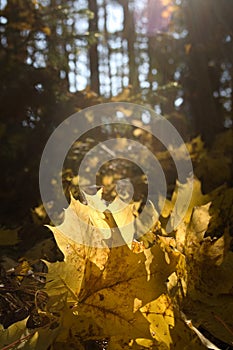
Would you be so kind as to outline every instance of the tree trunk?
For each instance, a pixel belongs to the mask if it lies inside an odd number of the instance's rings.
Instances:
[[[191,0],[187,5],[187,21],[191,50],[187,58],[189,73],[187,80],[186,95],[190,105],[190,109],[195,122],[196,132],[201,134],[205,142],[210,145],[215,135],[223,129],[223,122],[220,110],[218,109],[213,95],[214,89],[211,83],[211,78],[209,72],[209,60],[210,60],[208,47],[212,34],[209,32],[210,28],[206,22],[208,18],[208,10],[212,6],[200,0]]]
[[[92,43],[89,49],[90,70],[90,82],[91,90],[92,90],[98,94],[100,93],[99,69],[98,45],[98,41],[94,41],[96,42]],[[98,31],[98,12],[97,1],[95,0],[89,0],[89,10],[93,12],[94,14],[94,18],[89,20],[89,30],[92,35]]]
[[[136,34],[134,20],[133,12],[129,9],[129,1],[124,0],[120,2],[122,4],[124,11],[124,35],[127,41],[128,50],[129,64],[129,84],[133,86],[131,87],[135,90],[139,87],[138,66],[136,60],[135,44],[136,40]]]

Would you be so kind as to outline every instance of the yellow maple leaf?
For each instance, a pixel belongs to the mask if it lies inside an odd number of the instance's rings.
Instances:
[[[108,206],[108,213],[104,205],[101,201],[100,192],[95,196],[86,196],[89,205],[84,205],[72,198],[70,206],[66,211],[64,223],[56,228],[51,227],[58,245],[64,254],[64,262],[48,263],[48,273],[46,290],[56,305],[59,297],[67,295],[68,307],[64,306],[61,323],[63,330],[58,337],[57,342],[63,342],[69,334],[73,334],[74,338],[80,337],[83,339],[103,337],[118,337],[122,339],[151,338],[150,325],[141,312],[140,308],[166,292],[166,279],[174,272],[179,256],[171,250],[167,252],[170,259],[166,260],[164,252],[157,244],[136,254],[129,248],[124,239],[128,235],[122,228],[135,219],[133,206],[126,205],[118,198]],[[75,238],[76,232],[84,229],[79,221],[81,216],[84,223],[89,222],[89,232],[85,231],[86,236],[94,232],[103,245],[98,247],[79,244]],[[104,242],[101,235],[101,229],[105,228],[106,223],[111,233],[122,237],[122,245],[109,248]],[[50,302],[49,311],[57,308]],[[95,210],[95,205],[100,210]],[[75,219],[75,215],[80,217]]]

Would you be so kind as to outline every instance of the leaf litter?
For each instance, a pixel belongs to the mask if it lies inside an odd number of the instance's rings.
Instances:
[[[86,196],[88,205],[83,204],[73,198],[65,213],[64,222],[59,226],[50,228],[58,245],[64,256],[64,260],[53,263],[46,262],[48,269],[45,290],[48,300],[42,308],[38,308],[38,314],[48,317],[48,322],[42,327],[32,330],[27,327],[27,320],[20,321],[1,331],[1,348],[47,349],[50,345],[50,349],[85,349],[86,342],[107,339],[107,349],[218,349],[218,347],[205,337],[198,328],[202,327],[229,345],[232,343],[233,282],[229,277],[233,264],[233,257],[229,227],[225,227],[221,235],[213,237],[207,233],[211,226],[211,213],[215,213],[214,204],[219,201],[220,192],[216,191],[207,195],[202,195],[199,181],[195,180],[194,192],[190,207],[184,220],[170,236],[165,232],[162,219],[159,223],[157,213],[152,214],[157,218],[157,222],[145,236],[135,240],[135,233],[137,229],[133,224],[137,216],[139,203],[132,203],[125,208],[118,198],[108,207],[101,199],[101,192],[94,196]],[[167,203],[162,214],[165,218],[171,215],[177,188],[171,201]],[[225,188],[225,197],[230,199],[224,203],[224,211],[228,207],[232,197],[232,191]],[[215,232],[223,225],[220,221],[215,227]],[[148,211],[153,212],[154,208],[150,207]],[[126,224],[129,230],[123,231]],[[140,229],[142,233],[142,222]]]

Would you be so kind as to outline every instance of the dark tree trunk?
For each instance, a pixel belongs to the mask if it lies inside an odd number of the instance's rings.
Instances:
[[[89,49],[90,70],[90,85],[92,90],[99,94],[100,92],[99,70],[98,46],[98,42],[96,41],[92,43]],[[98,12],[97,1],[95,0],[89,0],[89,10],[93,12],[94,14],[94,18],[89,20],[89,29],[90,33],[95,34],[98,30]]]
[[[191,49],[187,59],[189,72],[186,78],[186,97],[190,104],[190,110],[193,118],[197,133],[201,134],[205,142],[210,145],[215,135],[223,129],[223,118],[221,114],[221,109],[217,107],[217,102],[213,95],[214,89],[211,79],[210,72],[210,58],[211,54],[208,50],[210,42],[213,38],[214,33],[211,33],[210,25],[207,22],[209,16],[213,15],[208,12],[211,6],[201,0],[194,0],[188,2],[186,11],[189,36],[188,36],[191,45]],[[211,21],[212,24],[213,19]]]
[[[133,13],[129,8],[129,1],[125,0],[122,0],[120,3],[122,4],[124,11],[124,35],[127,41],[128,50],[129,64],[129,84],[133,86],[132,87],[135,91],[139,86],[138,69],[138,65],[136,61],[137,56],[135,50],[136,35],[135,28],[134,18]]]

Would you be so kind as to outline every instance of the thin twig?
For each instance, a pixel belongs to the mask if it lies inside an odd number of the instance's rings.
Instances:
[[[221,319],[218,315],[214,314],[215,319],[221,323],[228,332],[232,335],[233,335],[233,330]]]
[[[1,350],[7,350],[11,349],[17,345],[31,338],[36,332],[34,332],[22,338],[18,339],[10,344],[0,349]]]

